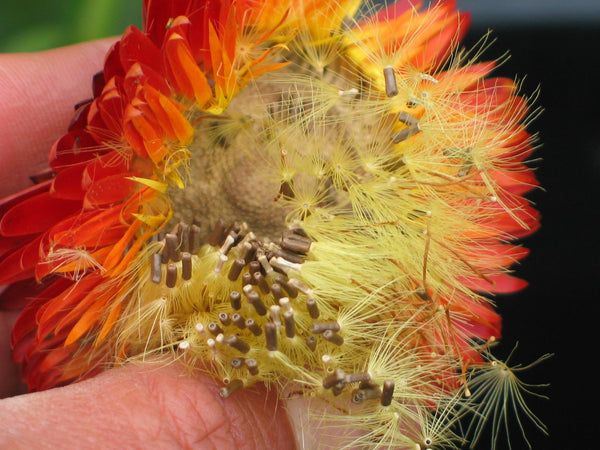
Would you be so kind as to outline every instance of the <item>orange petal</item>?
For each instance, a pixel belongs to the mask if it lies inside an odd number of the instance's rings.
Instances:
[[[194,99],[199,108],[204,108],[213,95],[212,90],[204,74],[196,62],[184,38],[176,34],[170,36],[165,45],[165,52],[171,76],[168,78],[177,85],[184,96],[190,99]]]
[[[158,90],[154,89],[150,86],[146,86],[144,90],[145,99],[158,121],[171,139],[176,141],[183,145],[189,144],[193,136],[194,129],[182,113],[179,107],[167,97],[161,94]]]
[[[102,342],[107,335],[113,327],[120,314],[122,307],[122,303],[120,302],[113,306],[108,316],[104,322],[100,331],[99,332],[97,337],[94,343],[95,346]]]
[[[102,315],[102,310],[107,302],[111,298],[107,296],[103,297],[101,301],[98,301],[89,308],[85,312],[71,330],[65,340],[64,346],[67,346],[75,342],[87,332],[95,325],[97,325],[99,319]]]

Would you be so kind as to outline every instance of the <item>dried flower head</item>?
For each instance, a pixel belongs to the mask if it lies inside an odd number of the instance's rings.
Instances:
[[[510,266],[528,253],[525,248],[509,243],[538,229],[538,214],[522,196],[538,183],[525,161],[533,151],[533,138],[525,129],[532,115],[514,80],[487,77],[497,64],[477,61],[480,52],[458,49],[470,18],[445,0],[424,9],[405,0],[380,8],[354,0],[168,0],[144,0],[144,31],[131,26],[107,54],[104,70],[94,77],[93,98],[79,104],[67,132],[52,148],[50,159],[53,178],[5,201],[1,211],[0,283],[32,298],[15,325],[12,345],[30,389],[41,390],[89,377],[116,364],[170,352],[198,370],[206,370],[223,385],[221,395],[228,398],[240,389],[262,381],[278,387],[282,397],[319,398],[328,407],[312,413],[325,430],[338,435],[340,426],[359,431],[344,444],[350,447],[438,448],[464,445],[457,422],[470,414],[476,419],[466,432],[477,441],[487,417],[506,419],[507,396],[535,423],[542,426],[524,404],[515,375],[487,352],[501,334],[500,318],[486,295],[519,291],[526,283],[510,275]],[[503,422],[492,419],[495,436]]]

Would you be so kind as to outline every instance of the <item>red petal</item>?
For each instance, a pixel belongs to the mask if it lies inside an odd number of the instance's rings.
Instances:
[[[120,77],[113,77],[106,85],[101,96],[92,105],[88,119],[90,132],[100,143],[110,142],[111,138],[110,133],[106,132],[112,132],[114,141],[116,137],[121,136],[123,114],[126,100],[123,97],[123,79]],[[103,135],[98,133],[96,130],[102,130]],[[98,120],[98,114],[102,120]]]
[[[109,205],[121,202],[130,196],[134,191],[137,185],[134,181],[126,179],[125,176],[132,176],[135,174],[121,174],[107,177],[99,180],[89,187],[84,202],[84,207],[87,209],[105,205]]]
[[[68,358],[72,356],[73,353],[77,348],[76,344],[68,347],[60,347],[53,349],[42,358],[37,365],[37,369],[41,372],[47,372],[54,368],[64,361]],[[46,375],[43,376],[46,378]]]
[[[399,18],[403,14],[409,12],[413,10],[413,7],[416,10],[420,9],[422,2],[415,2],[415,3],[407,1],[398,0],[393,2],[392,2],[376,14],[366,19],[370,22],[385,22]],[[361,24],[366,21],[362,21],[358,23]]]
[[[120,51],[119,53],[121,65],[126,73],[136,63],[150,67],[154,71],[160,74],[164,74],[164,68],[162,62],[162,54],[159,48],[144,34],[140,30],[134,26],[129,26],[125,32],[121,40]]]
[[[0,284],[8,284],[32,277],[35,266],[40,259],[40,245],[43,236],[40,236],[28,244],[20,248],[5,258],[0,263]]]
[[[84,198],[85,192],[82,187],[82,174],[87,164],[83,163],[62,170],[57,174],[53,181],[50,191],[50,193],[53,197],[68,200],[81,200]]]
[[[479,269],[495,269],[503,267],[508,267],[527,256],[530,251],[526,248],[497,242],[483,242],[470,245],[460,252],[463,257]]]
[[[82,178],[82,186],[84,190],[88,190],[96,181],[111,176],[126,173],[129,168],[129,162],[115,151],[98,158],[86,165]]]
[[[121,223],[122,206],[120,204],[103,211],[94,210],[83,213],[69,220],[63,221],[52,228],[49,233],[49,237],[51,241],[60,245],[60,246],[72,248],[77,247],[84,247],[93,249],[114,241],[108,241],[104,236],[105,233],[113,234],[115,228],[127,230],[128,225]]]
[[[37,236],[33,235],[24,236],[8,237],[0,236],[0,258],[3,258],[13,252],[17,250],[17,249],[26,245],[33,240]]]
[[[6,236],[21,236],[29,234],[44,232],[57,222],[66,217],[72,214],[81,208],[81,202],[68,200],[58,199],[50,195],[50,193],[43,193],[26,200],[12,207],[2,218],[0,222],[0,233]]]
[[[520,195],[528,192],[539,185],[539,184],[532,170],[523,165],[519,164],[512,167],[508,170],[488,170],[487,173],[497,184],[513,194]]]
[[[124,71],[121,65],[120,58],[119,54],[120,50],[121,41],[117,41],[111,48],[105,58],[105,61],[103,75],[103,80],[107,82],[116,76],[124,77]]]
[[[50,152],[50,167],[56,171],[67,168],[82,162],[88,161],[99,155],[106,153],[109,149],[105,148],[99,148],[98,143],[86,130],[75,130],[69,132],[56,141]]]
[[[472,338],[476,337],[480,339],[486,340],[493,336],[497,338],[501,337],[501,331],[502,319],[491,306],[490,304],[483,301],[478,301],[462,293],[454,293],[451,298],[441,298],[442,304],[449,304],[451,313],[450,315],[452,324],[459,333],[459,335]]]
[[[6,197],[0,200],[0,218],[10,209],[28,199],[38,195],[49,190],[52,180],[48,180],[48,181],[32,186],[22,191],[12,195]]]
[[[87,121],[87,116],[89,112],[90,105],[92,104],[92,100],[77,109],[68,127],[68,131],[79,130],[85,128]]]
[[[524,289],[528,284],[526,281],[503,273],[502,274],[487,276],[488,281],[482,278],[463,278],[459,281],[469,288],[475,291],[485,293],[498,293],[502,294],[515,292]]]
[[[37,326],[36,316],[39,308],[50,299],[55,297],[74,283],[72,280],[65,278],[58,278],[36,298],[29,303],[21,313],[15,323],[11,337],[11,344],[14,350],[18,343],[26,339],[26,336],[34,331]],[[22,359],[15,358],[19,363]]]
[[[419,70],[425,72],[438,68],[448,57],[454,45],[462,39],[466,33],[470,23],[470,14],[455,12],[452,20],[444,24],[443,29],[436,35],[429,39],[417,56],[413,59],[412,64]]]
[[[130,98],[134,98],[139,87],[142,86],[148,85],[160,91],[164,96],[171,96],[171,89],[168,84],[164,75],[160,74],[149,67],[138,63],[135,64],[133,64],[127,73],[123,83],[123,88],[126,94]]]
[[[194,24],[193,29],[197,31],[202,36],[203,27],[210,18],[216,20],[222,1],[218,0],[172,0],[168,2],[161,0],[144,0],[143,16],[144,30],[157,46],[161,46],[165,35],[169,28],[166,23],[179,16],[187,16]],[[200,39],[193,39],[194,48],[200,48],[202,43]]]
[[[105,74],[104,71],[99,71],[93,75],[92,81],[92,85],[93,99],[98,98],[101,94],[106,82]],[[108,60],[108,55],[107,58]]]
[[[0,309],[5,310],[22,310],[26,305],[45,291],[56,279],[53,277],[43,282],[38,282],[33,279],[22,280],[12,284],[5,289],[0,295]]]

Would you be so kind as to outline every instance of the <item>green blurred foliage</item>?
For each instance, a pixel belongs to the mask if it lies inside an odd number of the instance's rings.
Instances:
[[[20,52],[37,51],[89,40],[121,34],[130,23],[141,27],[141,0],[0,0],[0,52]]]

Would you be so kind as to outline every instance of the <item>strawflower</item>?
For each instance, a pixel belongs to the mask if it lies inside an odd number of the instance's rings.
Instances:
[[[282,399],[304,398],[310,405],[305,434],[320,426],[321,435],[344,436],[343,445],[353,448],[460,448],[477,443],[489,419],[494,447],[514,407],[543,430],[543,426],[523,402],[528,386],[518,380],[515,371],[489,352],[501,335],[501,321],[489,296],[521,290],[527,283],[510,275],[510,267],[529,252],[511,241],[532,234],[539,226],[539,214],[522,196],[538,184],[526,161],[534,150],[534,138],[525,130],[534,113],[511,79],[489,77],[497,62],[478,62],[479,53],[458,48],[470,19],[449,0],[425,8],[403,0],[381,8],[355,0],[144,0],[144,30],[130,27],[107,54],[103,71],[93,78],[93,98],[79,103],[67,132],[51,147],[49,179],[3,201],[0,211],[0,284],[8,285],[2,302],[31,298],[15,324],[12,338],[15,360],[23,364],[23,377],[32,391],[73,383],[120,364],[168,354],[212,375],[226,398],[243,388],[263,382],[278,390]]]

